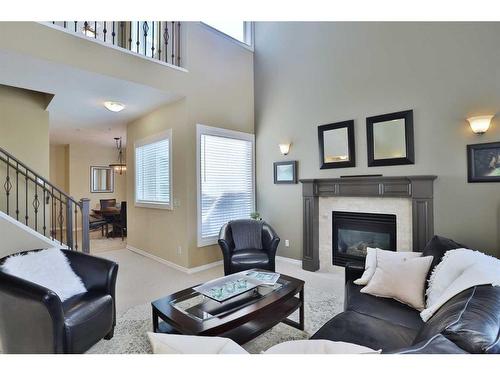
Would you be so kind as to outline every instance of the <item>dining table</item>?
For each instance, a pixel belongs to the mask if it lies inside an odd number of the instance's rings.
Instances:
[[[117,207],[106,207],[108,208],[99,209],[101,208],[92,209],[92,216],[97,218],[101,217],[105,219],[108,223],[109,224],[113,224],[117,219],[120,215],[121,209]],[[108,232],[107,237],[114,237],[114,229],[110,232]]]

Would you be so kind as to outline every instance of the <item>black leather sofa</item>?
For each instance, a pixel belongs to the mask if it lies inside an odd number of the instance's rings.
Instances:
[[[324,339],[349,342],[369,347],[376,350],[382,349],[382,353],[443,354],[474,353],[500,353],[500,287],[485,285],[470,288],[455,296],[444,305],[425,323],[421,319],[417,310],[391,299],[377,297],[360,293],[361,286],[356,285],[352,282],[360,277],[365,269],[361,264],[348,264],[345,269],[345,290],[344,311],[334,317],[316,332],[310,339]],[[434,255],[433,268],[437,265],[446,251],[463,246],[445,238],[435,236],[424,249],[423,256]]]
[[[0,339],[4,353],[21,353],[32,354],[55,353],[82,353],[103,338],[112,339],[116,321],[115,298],[115,284],[119,265],[111,261],[71,250],[62,250],[69,260],[73,270],[82,280],[88,292],[71,297],[63,303],[53,291],[39,285],[6,273],[0,270]],[[4,263],[6,258],[0,259],[0,266]]]
[[[254,268],[267,270],[275,272],[275,258],[277,249],[280,239],[270,225],[265,222],[260,222],[262,229],[261,237],[262,241],[262,248],[258,249],[253,248],[243,249],[236,249],[231,228],[231,221],[222,227],[220,231],[218,242],[223,254],[224,264],[224,273],[227,275]],[[247,221],[251,223],[256,221],[250,220],[238,220],[241,221]]]

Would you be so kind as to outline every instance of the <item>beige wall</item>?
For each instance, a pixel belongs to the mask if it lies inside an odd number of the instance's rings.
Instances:
[[[279,255],[300,258],[302,249],[302,208],[301,185],[273,185],[272,162],[280,160],[299,160],[299,178],[322,178],[356,174],[412,175],[419,174],[437,174],[438,178],[435,183],[435,232],[492,254],[499,254],[500,185],[495,183],[467,184],[466,144],[498,141],[500,137],[500,120],[494,119],[490,130],[483,137],[472,134],[465,119],[472,115],[497,113],[500,109],[500,23],[298,23],[256,23],[255,88],[258,208],[264,218],[270,221],[282,239],[290,239],[290,249],[280,244]],[[367,168],[365,117],[407,109],[414,109],[415,145],[415,165]],[[356,155],[357,167],[337,170],[319,170],[317,135],[317,125],[350,119],[355,119]],[[294,143],[288,156],[281,156],[277,145],[283,140],[290,140]]]
[[[169,128],[173,128],[173,159],[174,207],[173,211],[133,207],[133,152],[129,152],[128,162],[129,170],[127,180],[129,204],[128,226],[129,230],[128,244],[186,267],[194,267],[220,260],[221,254],[218,245],[197,248],[197,196],[196,173],[196,123],[253,133],[253,53],[227,40],[197,23],[185,23],[187,68],[190,72],[185,74],[181,85],[185,98],[175,103],[159,109],[128,125],[127,138],[129,148],[137,140]]]
[[[52,97],[48,94],[6,86],[0,84],[0,146],[32,170],[44,177],[49,177],[49,113],[45,110]],[[12,186],[9,199],[9,213],[12,217],[16,217],[16,194],[18,197],[19,219],[25,222],[25,216],[29,216],[28,225],[35,228],[35,216],[32,204],[35,194],[34,184],[30,182],[28,186],[28,202],[26,206],[26,186],[25,179],[19,174],[19,185],[16,185],[14,172],[9,170]],[[5,192],[3,188],[7,173],[5,164],[0,161],[0,211],[6,212],[7,204]],[[40,230],[42,218],[43,205],[41,205],[37,217],[37,225]],[[37,189],[40,199],[42,193]],[[20,189],[16,193],[16,186]]]
[[[45,110],[48,103],[47,94],[1,85],[0,86],[0,147],[4,148],[11,154],[36,172],[45,177],[49,177],[49,113]]]
[[[106,147],[90,143],[73,143],[68,146],[68,167],[69,175],[68,182],[69,194],[77,200],[84,198],[90,198],[90,208],[94,208],[98,207],[100,199],[116,198],[117,202],[126,201],[126,173],[123,174],[115,173],[114,178],[114,192],[110,193],[90,193],[90,166],[108,166],[109,164],[117,161],[117,151],[114,146]]]
[[[130,202],[128,206],[128,241],[130,245],[186,267],[193,267],[219,260],[221,256],[217,245],[197,249],[196,241],[197,225],[195,138],[197,123],[254,133],[253,53],[221,36],[197,22],[182,22],[182,65],[187,71],[168,67],[64,33],[36,23],[6,22],[0,24],[0,48],[30,54],[36,57],[157,88],[183,97],[182,101],[167,106],[131,123],[128,127],[127,141],[130,146],[135,140],[171,126],[174,130],[173,135],[174,159],[174,199],[179,199],[180,206],[171,211],[148,209],[134,209]],[[133,170],[128,170],[127,175],[127,192],[129,200],[133,203]],[[130,169],[133,153],[129,153],[127,162]],[[88,183],[82,180],[81,185],[88,189]],[[177,246],[181,246],[181,256],[177,252]],[[170,113],[176,113],[174,117],[170,118]],[[179,118],[179,124],[172,121]],[[70,177],[70,191],[73,185]],[[14,41],[11,35],[17,36]]]
[[[50,174],[50,182],[65,192],[69,192],[69,145],[54,145],[50,144],[50,162],[49,166]]]
[[[186,149],[189,145],[187,126],[186,99],[177,102],[159,109],[133,122],[128,125],[127,136],[129,151],[127,161],[127,170],[128,228],[127,244],[185,267],[189,267],[187,239],[188,224],[186,207],[188,198],[187,183],[187,176],[193,169],[186,163]],[[172,155],[173,159],[172,172],[174,208],[170,210],[135,207],[135,188],[134,142],[161,132],[167,129],[172,129]],[[180,245],[181,252],[177,251]]]

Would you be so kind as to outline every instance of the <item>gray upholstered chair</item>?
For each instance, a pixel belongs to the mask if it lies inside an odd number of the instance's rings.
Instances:
[[[275,260],[276,252],[280,239],[270,225],[263,221],[247,219],[231,221],[223,226],[220,231],[218,243],[222,251],[224,260],[224,273],[226,275],[254,268],[264,269],[275,272]]]

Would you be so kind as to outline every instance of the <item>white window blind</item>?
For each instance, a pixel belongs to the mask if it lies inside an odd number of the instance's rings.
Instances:
[[[172,199],[171,188],[172,181],[171,174],[171,131],[167,131],[153,137],[137,142],[135,146],[135,151],[136,205],[156,208],[171,208]]]
[[[254,186],[254,144],[253,135],[244,133],[228,131],[222,129],[198,126],[198,144],[199,158],[198,162],[199,180],[199,233],[198,240],[200,246],[216,243],[222,225],[231,220],[250,217],[250,213],[254,210],[255,203]]]

